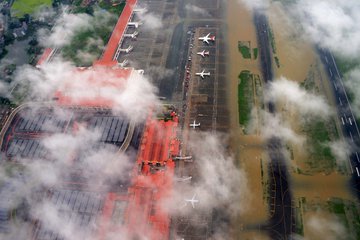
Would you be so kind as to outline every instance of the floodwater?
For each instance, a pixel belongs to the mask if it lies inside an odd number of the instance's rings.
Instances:
[[[274,33],[276,45],[276,53],[279,58],[280,64],[280,68],[275,68],[275,75],[277,78],[281,76],[285,77],[289,80],[294,81],[299,83],[304,81],[310,72],[318,89],[320,94],[329,99],[328,101],[331,105],[333,97],[329,90],[329,82],[317,55],[315,49],[312,44],[308,43],[301,34],[295,24],[287,17],[284,9],[281,4],[273,4],[270,11],[270,22]],[[335,197],[350,200],[355,200],[348,189],[349,177],[336,172],[328,174],[321,172],[310,175],[304,175],[296,173],[296,171],[290,171],[290,175],[292,183],[292,191],[296,201],[303,197],[309,202],[313,202],[320,206],[325,206],[327,201],[331,198]],[[282,112],[283,117],[291,126],[294,131],[301,135],[301,124],[299,120],[299,116],[295,109],[292,109],[293,115],[288,112]],[[304,167],[307,156],[300,147],[292,146],[294,149],[294,158],[291,162],[294,167]],[[305,222],[304,227],[305,237],[309,237],[309,239],[317,239],[324,237],[318,233],[312,231],[310,225],[306,223],[309,218],[309,213],[305,213],[303,220]],[[326,220],[330,216],[327,209],[319,209],[326,213],[322,217]]]
[[[251,41],[252,48],[257,46],[255,28],[251,14],[238,0],[228,0],[227,21],[228,26],[229,62],[228,92],[232,134],[232,148],[236,154],[238,164],[247,172],[250,191],[252,193],[251,202],[248,206],[249,210],[233,221],[233,231],[234,239],[253,239],[262,236],[258,239],[267,239],[254,226],[265,222],[269,215],[267,202],[263,200],[263,186],[261,182],[261,161],[265,162],[266,152],[260,136],[245,136],[238,123],[237,94],[238,75],[243,70],[248,70],[261,76],[259,60],[244,60],[238,50],[238,41]],[[269,21],[275,37],[276,54],[280,62],[280,69],[273,63],[275,80],[282,76],[288,79],[299,83],[303,82],[312,70],[315,82],[324,98],[332,98],[327,77],[318,58],[313,45],[308,42],[289,17],[281,4],[277,3],[272,5],[269,11]],[[302,147],[293,146],[293,159],[289,165],[290,177],[292,184],[292,190],[295,202],[304,197],[310,201],[320,202],[324,206],[329,198],[334,197],[351,200],[355,200],[348,189],[349,177],[335,172],[329,174],[321,173],[310,175],[297,174],[293,169],[304,166],[307,157]],[[295,109],[291,109],[291,114],[289,111],[279,112],[290,125],[295,132],[301,134],[301,126],[299,115]],[[304,223],[304,232],[313,237],[314,235],[308,225]],[[255,228],[250,231],[246,230],[248,225]],[[277,109],[287,109],[283,105]],[[263,170],[266,174],[267,170],[263,165]],[[322,209],[325,213],[328,209]],[[307,214],[303,220],[307,220]],[[317,235],[314,239],[321,237]],[[327,102],[332,103],[332,99]],[[328,214],[324,214],[325,219]]]
[[[246,230],[249,226],[255,226],[264,222],[268,217],[268,208],[267,203],[263,198],[263,189],[261,181],[261,161],[265,155],[263,144],[258,136],[248,136],[244,135],[242,130],[239,126],[238,119],[237,93],[238,77],[239,73],[243,70],[249,70],[256,74],[260,74],[258,60],[243,59],[238,49],[238,41],[251,41],[251,48],[257,47],[256,34],[254,26],[252,22],[252,15],[236,0],[229,0],[227,5],[228,9],[227,15],[229,56],[229,65],[228,88],[230,116],[230,121],[232,133],[232,141],[231,146],[236,155],[237,164],[247,173],[248,179],[248,186],[251,193],[248,204],[246,205],[247,209],[243,214],[233,221],[233,234],[234,239],[254,239],[255,235],[259,239],[266,239],[260,233],[255,230],[250,233]],[[268,172],[265,168],[263,171]]]

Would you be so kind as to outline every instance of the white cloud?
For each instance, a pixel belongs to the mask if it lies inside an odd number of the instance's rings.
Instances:
[[[163,27],[163,24],[160,17],[152,13],[145,13],[140,15],[139,16],[140,20],[142,21],[144,25],[143,25],[145,30],[155,30],[159,29]]]
[[[360,6],[357,0],[349,0],[345,1],[339,0],[321,0],[317,1],[307,0],[299,0],[293,11],[300,17],[300,22],[304,28],[306,38],[309,38],[318,44],[329,49],[339,55],[346,57],[358,57],[360,53],[360,28],[359,24],[360,18],[359,12],[360,10]]]
[[[246,7],[252,10],[264,10],[268,8],[269,8],[270,4],[270,0],[238,0],[238,2],[245,4]]]
[[[56,48],[64,46],[68,44],[78,31],[92,28],[91,21],[91,16],[84,14],[73,14],[64,12],[57,20],[51,32],[49,32],[43,29],[39,31],[39,38],[40,42],[43,46]]]
[[[276,80],[271,83],[270,88],[268,92],[268,96],[271,100],[276,102],[280,102],[291,105],[292,109],[294,109],[299,113],[304,116],[313,116],[327,118],[332,112],[332,110],[323,97],[319,96],[309,93],[304,89],[300,88],[299,84],[295,82],[290,81],[283,77],[279,78],[281,79]]]
[[[187,4],[186,3],[185,8],[189,13],[198,14],[205,17],[209,17],[210,16],[209,12],[204,9],[197,6],[193,4]]]

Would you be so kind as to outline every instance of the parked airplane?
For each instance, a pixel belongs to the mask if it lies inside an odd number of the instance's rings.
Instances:
[[[126,59],[124,59],[123,62],[119,62],[118,65],[121,67],[126,67],[128,65],[129,61]]]
[[[207,34],[207,35],[203,37],[199,37],[198,39],[204,41],[202,42],[207,42],[205,43],[210,44],[209,41],[215,41],[215,36],[211,36],[210,38],[210,33]]]
[[[191,122],[189,126],[195,129],[195,128],[200,126],[200,123],[196,123],[196,121],[195,119],[193,123],[192,124]]]
[[[128,48],[124,49],[119,49],[120,52],[123,52],[128,53],[132,51],[133,50],[133,46],[130,45]]]
[[[133,39],[134,39],[138,36],[138,32],[136,30],[134,33],[130,34],[123,34],[123,37],[129,37]]]
[[[209,51],[202,50],[204,51],[200,52],[197,52],[197,55],[199,55],[203,57],[204,59],[205,56],[209,56]]]
[[[141,25],[142,25],[142,22],[128,22],[127,25],[130,26],[137,28]]]
[[[210,76],[210,72],[205,72],[205,70],[201,70],[203,71],[199,73],[196,73],[197,76],[202,76],[200,77],[204,79],[205,77],[206,76]]]
[[[193,209],[194,207],[195,209],[195,203],[199,203],[199,200],[196,199],[196,192],[191,199],[184,199],[186,203],[184,204],[187,205],[187,203],[191,203]]]

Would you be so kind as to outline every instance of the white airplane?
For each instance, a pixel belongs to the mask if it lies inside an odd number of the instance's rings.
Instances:
[[[138,28],[141,24],[142,26],[142,22],[128,22],[127,24],[128,26],[132,26],[136,28]]]
[[[195,129],[195,128],[200,126],[200,123],[196,123],[196,121],[195,119],[193,123],[192,124],[191,122],[189,126]]]
[[[202,42],[207,42],[205,43],[210,44],[209,41],[215,41],[215,36],[211,36],[210,38],[210,33],[207,34],[207,35],[203,37],[199,37],[198,39],[204,41]]]
[[[199,73],[196,73],[197,76],[202,76],[200,77],[204,79],[205,77],[206,76],[210,76],[210,72],[205,72],[205,70],[201,70],[203,71]]]
[[[205,56],[209,56],[209,51],[202,50],[204,51],[200,52],[197,52],[197,55],[199,55],[203,57],[204,59]]]
[[[133,50],[133,46],[130,45],[128,48],[124,49],[119,49],[120,52],[123,52],[128,53],[132,51]]]
[[[126,59],[125,58],[123,62],[119,62],[118,64],[120,67],[124,67],[128,65],[129,61]]]
[[[194,207],[195,209],[195,203],[199,203],[199,200],[196,199],[196,192],[191,199],[184,199],[185,201],[185,205],[186,207],[187,203],[191,203],[193,209]]]
[[[138,33],[136,30],[134,33],[130,34],[123,34],[123,37],[128,37],[134,39],[137,37]]]
[[[179,182],[183,182],[188,181],[192,179],[192,176],[188,176],[190,177],[175,178],[175,180]]]
[[[138,13],[144,13],[148,11],[147,8],[135,8],[134,7],[133,12]]]

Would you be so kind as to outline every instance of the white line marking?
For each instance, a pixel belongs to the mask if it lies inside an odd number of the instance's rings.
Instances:
[[[328,59],[325,55],[325,59],[328,64]]]
[[[349,132],[352,142],[354,142],[354,140],[351,132]]]
[[[358,152],[356,152],[356,156],[359,163],[360,163],[360,161],[359,157]]]
[[[345,124],[343,117],[341,117],[342,123],[344,126]]]
[[[332,78],[333,74],[330,68],[329,69],[330,75]]]
[[[334,81],[333,84],[335,88],[335,90],[339,90],[338,89],[336,85]]]
[[[354,171],[353,170],[352,163],[351,165],[351,160],[349,158],[349,162],[352,175]]]
[[[350,117],[349,120],[351,126],[352,124],[351,118]]]
[[[338,100],[339,98],[339,102],[342,107],[342,102],[339,96]]]
[[[359,172],[358,167],[356,167],[356,171],[359,178],[360,177],[360,173]]]

